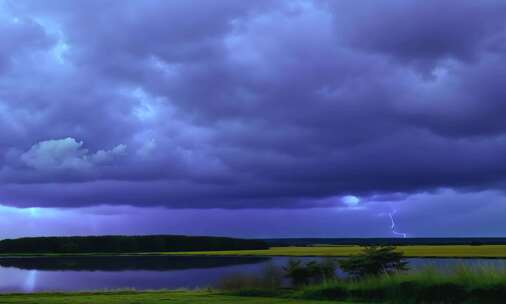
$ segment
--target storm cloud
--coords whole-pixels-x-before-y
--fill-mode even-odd
[[[0,196],[2,204],[17,207],[81,207],[103,205],[159,206],[173,208],[321,208],[343,204],[339,197],[354,195],[367,203],[379,197],[404,197],[450,190],[457,194],[485,190],[503,194],[506,185],[506,3],[498,1],[305,1],[65,1],[5,1],[0,1]]]

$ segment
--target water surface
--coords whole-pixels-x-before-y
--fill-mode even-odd
[[[169,288],[167,289],[211,287],[224,277],[236,273],[259,274],[269,263],[280,267],[286,264],[289,258],[285,257],[185,257],[171,256],[133,257],[121,256],[119,257],[48,257],[26,258],[0,258],[0,292],[70,291],[93,290],[128,288],[134,288],[139,290]],[[408,259],[411,268],[417,268],[429,265],[433,265],[439,268],[451,268],[452,265],[463,264],[474,266],[483,265],[489,265],[493,267],[506,267],[506,259]],[[302,260],[307,261],[321,258],[303,257]],[[345,276],[339,269],[337,275]]]

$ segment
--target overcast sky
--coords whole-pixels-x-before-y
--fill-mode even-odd
[[[282,1],[82,0],[0,0],[0,238],[32,235],[179,233],[254,237],[325,236],[347,237],[378,236],[505,236],[506,227],[506,2],[497,0]]]

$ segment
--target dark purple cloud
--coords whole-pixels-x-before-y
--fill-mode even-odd
[[[502,193],[506,179],[506,90],[503,84],[506,80],[506,6],[497,1],[366,1],[359,4],[349,1],[222,1],[218,3],[179,1],[5,1],[0,4],[0,193],[3,204],[20,207],[82,207],[102,204],[183,208],[304,208],[343,205],[337,198],[352,194],[368,201],[375,197],[396,198],[447,189],[459,192],[488,190]]]
[[[506,10],[506,4],[494,0],[476,1],[461,0],[439,1],[435,0],[423,1],[394,1],[381,5],[374,1],[364,1],[361,6],[349,7],[350,2],[345,1],[332,3],[335,11],[337,20],[345,20],[340,28],[345,41],[349,42],[353,47],[377,54],[387,55],[390,59],[405,64],[410,64],[424,72],[429,74],[443,62],[447,60],[453,60],[471,64],[483,58],[483,53],[491,50],[497,45],[501,44],[505,28],[504,17]],[[345,16],[344,11],[351,12],[351,17]]]

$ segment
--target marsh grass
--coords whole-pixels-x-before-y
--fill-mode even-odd
[[[401,273],[389,274],[357,280],[336,280],[313,286],[308,286],[295,292],[291,295],[296,298],[312,299],[385,301],[399,303],[506,303],[506,268],[499,268],[486,265],[476,266],[459,265],[453,268],[438,268],[434,266]]]
[[[233,273],[224,277],[218,282],[217,287],[220,290],[225,291],[230,294],[242,296],[281,296],[284,292],[282,288],[283,287],[284,275],[281,269],[271,264],[267,264],[259,274],[255,274]]]

